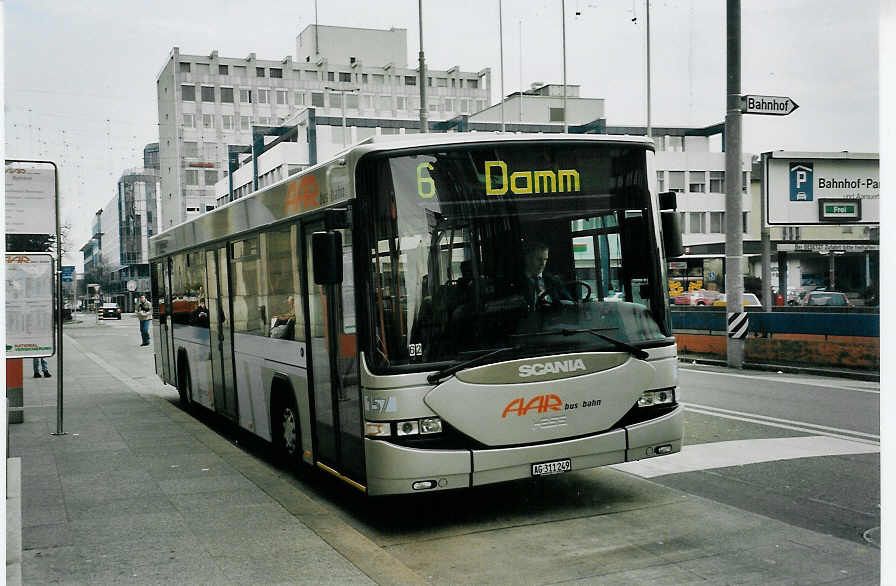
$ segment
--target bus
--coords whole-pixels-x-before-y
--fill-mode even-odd
[[[301,172],[156,235],[150,241],[155,369],[164,382],[177,388],[182,404],[215,412],[266,441],[285,459],[322,469],[371,496],[447,490],[556,474],[680,452],[684,420],[677,385],[677,351],[671,328],[665,258],[682,254],[674,194],[656,193],[653,142],[640,136],[449,133],[371,138]],[[533,256],[543,286],[534,290],[525,273]]]

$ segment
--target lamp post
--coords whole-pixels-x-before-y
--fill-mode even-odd
[[[325,86],[325,90],[332,92],[341,93],[342,113],[342,129],[343,147],[347,147],[346,128],[346,104],[345,93],[355,93],[360,91],[360,88],[340,88]]]
[[[567,99],[566,59],[565,8],[565,0],[561,0],[562,36],[562,58],[563,80],[563,92],[562,96],[563,112],[563,133],[568,133]]]

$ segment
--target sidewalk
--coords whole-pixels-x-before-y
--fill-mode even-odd
[[[10,426],[10,458],[21,458],[22,584],[72,583],[93,584],[193,584],[308,583],[325,584],[422,583],[421,578],[296,488],[292,476],[243,451],[177,406],[175,389],[163,386],[153,372],[152,348],[140,348],[136,323],[127,315],[117,327],[80,323],[67,325],[64,352],[64,435],[52,436],[57,424],[55,359],[49,361],[53,379],[25,379],[25,422]]]

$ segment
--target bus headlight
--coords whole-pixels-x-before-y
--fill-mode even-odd
[[[427,434],[442,433],[442,423],[439,417],[434,417],[432,418],[425,418],[420,420],[420,434]]]
[[[401,421],[397,423],[396,427],[398,436],[416,435],[419,434],[419,424],[418,420],[410,420],[408,421]]]
[[[675,393],[674,388],[668,388],[657,390],[645,391],[639,399],[637,403],[639,407],[644,407],[663,404],[670,404],[675,402]]]

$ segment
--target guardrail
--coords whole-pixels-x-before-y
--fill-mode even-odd
[[[749,333],[764,334],[804,334],[846,336],[879,337],[880,327],[880,317],[878,313],[859,313],[854,310],[847,312],[843,311],[837,312],[828,310],[822,311],[791,311],[798,308],[787,308],[783,311],[764,312],[757,308],[745,308],[749,315]],[[711,308],[691,308],[684,310],[672,310],[672,330],[701,331],[726,333],[726,307],[713,307]]]
[[[812,309],[786,307],[767,313],[758,308],[745,308],[749,316],[748,336],[745,341],[745,361],[756,363],[814,365],[819,366],[878,370],[880,362],[879,334],[880,330],[880,317],[878,312],[868,313],[866,308],[853,308],[845,311],[826,308]],[[725,307],[692,307],[672,310],[672,325],[681,355],[697,355],[724,358],[726,354],[727,314]]]

